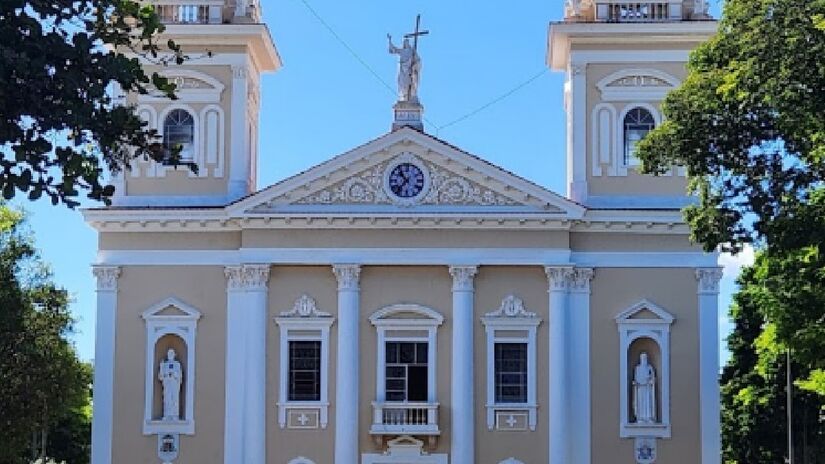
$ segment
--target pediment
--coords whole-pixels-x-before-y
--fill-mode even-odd
[[[675,320],[674,316],[659,306],[648,300],[644,299],[628,308],[615,317],[617,323],[653,323],[670,324]]]
[[[234,214],[251,215],[293,213],[352,214],[481,213],[538,213],[563,217],[581,217],[585,208],[554,193],[431,136],[405,127],[393,132],[261,191],[231,207]],[[397,185],[391,185],[392,175],[401,165],[414,166],[419,172],[414,172],[420,192],[406,198],[398,194]]]
[[[602,100],[608,101],[660,100],[669,92],[680,85],[679,79],[659,70],[653,69],[626,69],[610,74],[595,84],[601,93]]]
[[[145,310],[142,314],[142,318],[146,320],[164,319],[197,320],[201,317],[201,313],[194,307],[174,297],[169,297],[153,305]]]

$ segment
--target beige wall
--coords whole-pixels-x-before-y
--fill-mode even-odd
[[[181,435],[179,464],[217,463],[223,461],[225,332],[226,285],[222,267],[214,266],[162,267],[152,266],[125,266],[119,279],[114,371],[113,446],[113,462],[127,464],[157,464],[157,436],[143,436],[145,374],[146,364],[146,326],[140,315],[149,307],[173,295],[198,309],[203,314],[198,324],[195,358],[196,366],[196,379],[194,404],[195,436]]]
[[[476,278],[474,340],[476,447],[476,462],[480,464],[495,464],[512,456],[525,463],[548,463],[548,429],[547,406],[549,347],[547,322],[548,316],[548,284],[542,267],[504,267],[482,266]],[[543,320],[537,331],[537,400],[539,405],[536,431],[489,431],[486,424],[486,384],[487,380],[486,335],[480,319],[485,314],[498,309],[503,298],[510,294],[514,294],[523,300],[528,311],[534,312]]]
[[[634,68],[654,69],[664,72],[681,80],[687,74],[683,63],[633,63],[631,64],[588,64],[586,70],[587,94],[586,115],[587,128],[586,135],[586,155],[588,187],[589,195],[661,195],[672,196],[685,194],[687,183],[684,177],[669,175],[659,176],[643,175],[636,172],[635,168],[628,168],[627,176],[608,176],[605,171],[602,176],[594,176],[592,169],[593,158],[592,154],[595,148],[593,144],[593,131],[599,131],[598,127],[593,127],[592,117],[595,106],[602,102],[601,93],[596,84],[602,79],[613,73],[623,69]],[[659,109],[660,101],[640,101],[638,102],[613,102],[612,105],[616,110],[615,114],[618,119],[624,109],[632,107],[636,103],[646,103]],[[650,46],[645,46],[640,49],[650,49]],[[622,136],[621,132],[617,134],[618,138]],[[601,45],[599,49],[605,49]]]
[[[683,235],[641,234],[595,233],[578,232],[571,234],[570,247],[572,251],[583,252],[624,252],[628,251],[651,252],[701,252],[701,246],[691,244],[687,236]]]
[[[601,268],[596,270],[592,285],[591,308],[591,349],[592,463],[607,464],[617,462],[617,457],[623,462],[631,462],[633,454],[633,439],[619,439],[619,334],[614,317],[627,308],[645,298],[665,309],[675,317],[671,330],[670,360],[671,364],[671,407],[672,439],[658,441],[658,463],[696,463],[700,462],[699,447],[699,386],[698,301],[696,280],[692,269],[657,269]]]
[[[137,178],[127,170],[124,175],[126,194],[131,195],[194,195],[225,194],[230,173],[231,129],[233,80],[231,67],[227,65],[194,65],[186,63],[179,68],[203,73],[218,80],[225,86],[218,104],[224,112],[224,166],[222,178],[213,177],[214,166],[205,167],[206,177],[192,177],[190,169],[184,166],[168,170],[163,177],[147,177],[147,170],[153,163],[138,161],[136,171],[140,174]],[[162,116],[164,109],[171,105],[184,104],[194,111],[193,117],[199,118],[200,110],[214,103],[190,103],[181,99],[174,101],[148,103],[155,109],[157,116],[156,128],[160,129],[163,123]],[[159,67],[147,66],[147,72],[163,71]],[[204,130],[204,121],[200,121],[200,131]],[[209,58],[204,57],[197,60],[208,62]],[[130,101],[135,103],[135,97],[131,96]],[[206,150],[201,143],[200,151]]]
[[[334,443],[336,358],[337,334],[337,283],[329,266],[299,267],[276,266],[271,269],[269,288],[269,314],[267,326],[267,419],[267,464],[286,464],[294,457],[303,456],[313,460],[317,464],[333,462]],[[278,411],[277,407],[280,369],[280,332],[273,319],[282,312],[290,311],[295,302],[304,292],[315,299],[319,310],[331,313],[336,321],[331,328],[330,336],[328,392],[331,405],[329,409],[329,426],[325,429],[299,430],[285,428],[281,429],[278,422]]]
[[[241,232],[147,232],[137,233],[131,232],[119,233],[100,233],[98,240],[98,250],[236,250],[240,247],[241,239]]]

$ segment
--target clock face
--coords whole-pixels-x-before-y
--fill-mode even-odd
[[[425,179],[424,174],[418,166],[410,163],[401,163],[393,168],[388,175],[388,185],[391,192],[399,198],[412,198],[421,194],[425,184]]]

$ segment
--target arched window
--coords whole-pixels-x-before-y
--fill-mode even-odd
[[[166,117],[164,121],[163,136],[163,141],[164,145],[170,152],[174,148],[180,146],[180,151],[179,156],[181,162],[191,162],[194,158],[194,119],[188,111],[181,109],[173,109]]]
[[[625,116],[623,123],[624,151],[624,165],[634,165],[639,163],[635,156],[636,146],[655,126],[655,120],[651,112],[644,108],[637,107],[630,110]]]

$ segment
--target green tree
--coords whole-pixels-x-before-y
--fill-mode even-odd
[[[0,4],[0,191],[7,200],[22,192],[34,201],[45,194],[55,204],[62,202],[71,207],[78,204],[77,197],[83,189],[90,199],[107,201],[115,189],[103,181],[104,169],[119,171],[135,157],[149,157],[159,160],[171,154],[164,152],[154,130],[147,130],[131,106],[114,105],[112,88],[115,83],[125,91],[143,93],[156,88],[173,98],[174,85],[156,74],[146,74],[136,55],[161,63],[180,62],[185,58],[175,43],[167,42],[172,58],[164,58],[155,38],[164,29],[151,5],[141,5],[131,0],[2,0]],[[177,149],[170,157],[177,159]]]
[[[27,463],[39,458],[68,456],[72,458],[71,464],[86,464],[90,433],[81,423],[88,421],[89,390],[91,382],[91,367],[80,361],[66,337],[72,329],[73,322],[68,307],[68,293],[53,283],[49,272],[37,256],[31,240],[23,227],[21,215],[10,213],[0,204],[1,216],[16,218],[6,224],[0,232],[0,343],[0,434],[3,438],[3,445],[0,449],[0,463],[7,464]],[[72,432],[74,442],[60,441]]]
[[[735,327],[727,341],[731,357],[724,369],[721,381],[723,457],[725,464],[782,463],[787,455],[786,388],[786,357],[773,338],[765,314],[769,308],[764,307],[766,289],[759,277],[759,267],[766,258],[759,256],[757,266],[744,269],[738,280],[740,289],[734,296],[731,314]],[[825,443],[823,437],[825,426],[819,419],[820,410],[824,403],[822,398],[809,392],[796,392],[793,398],[795,447],[798,464],[825,463]],[[795,363],[793,375],[803,375],[802,367]]]

